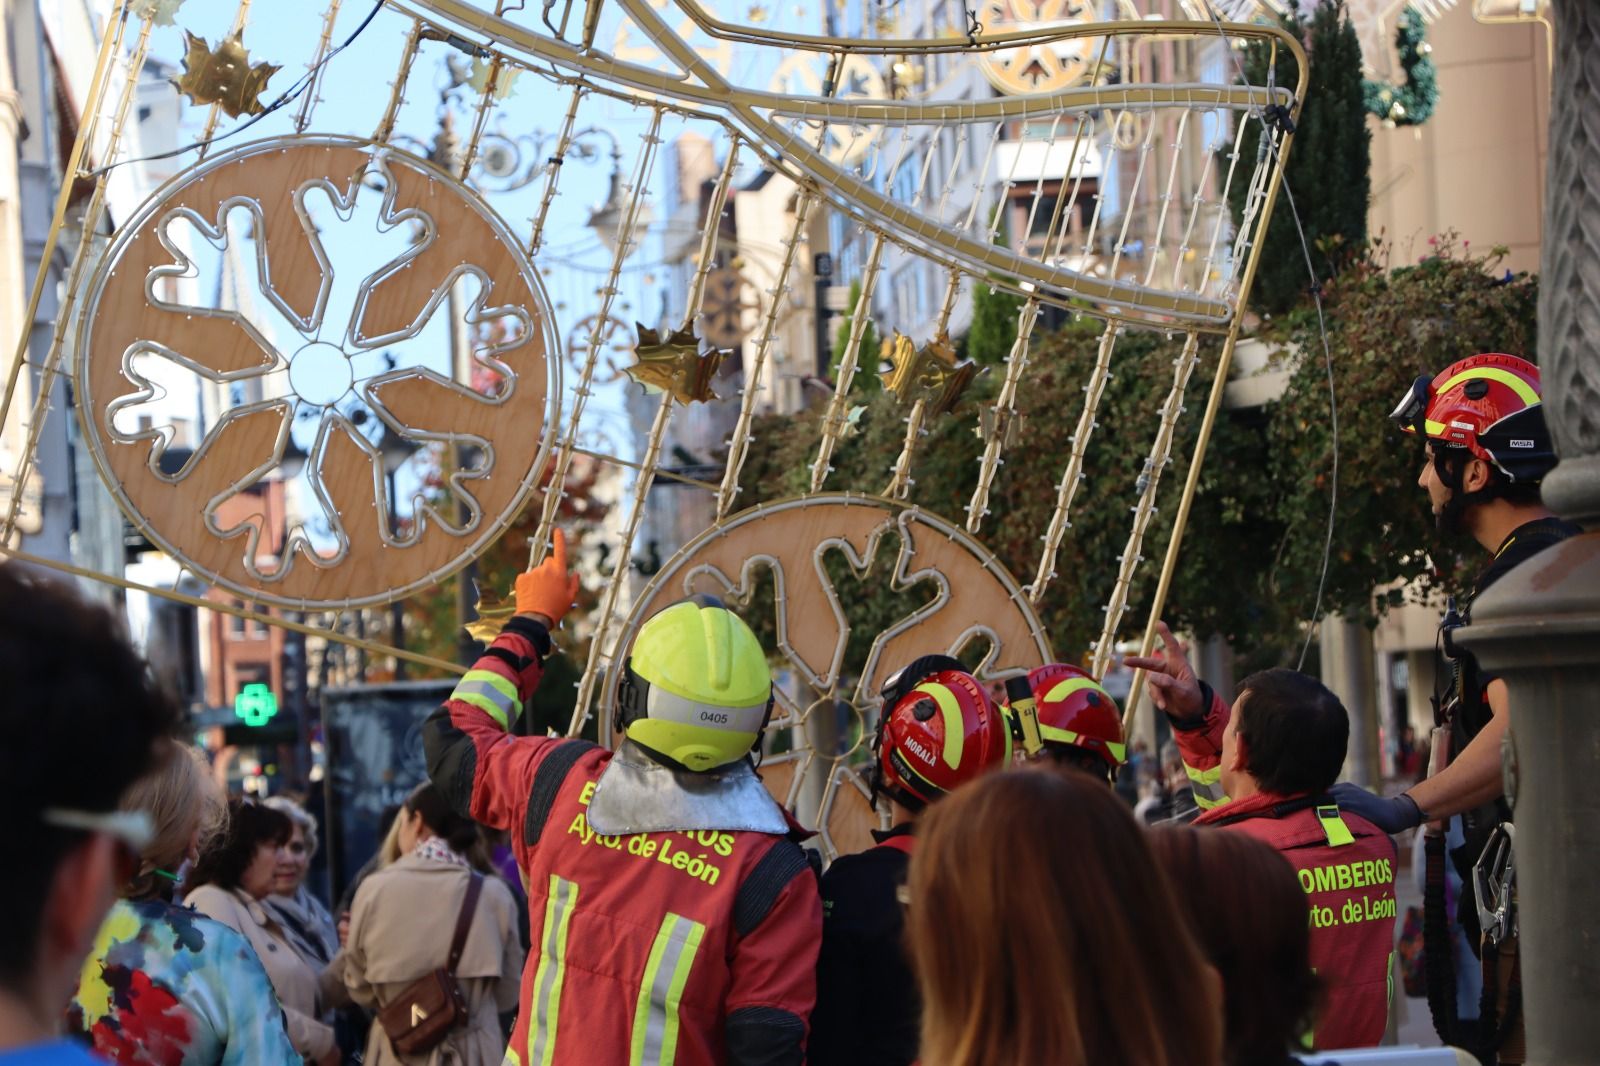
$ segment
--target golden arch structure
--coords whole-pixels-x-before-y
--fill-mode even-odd
[[[92,184],[59,318],[30,388],[20,347],[0,414],[21,459],[0,522],[5,552],[126,586],[126,578],[42,560],[18,547],[27,484],[58,377],[70,373],[82,400],[83,437],[116,504],[191,574],[252,604],[331,613],[392,601],[439,581],[486,549],[524,505],[540,508],[530,556],[544,554],[619,331],[575,324],[622,322],[617,283],[648,224],[667,132],[689,129],[714,144],[722,165],[705,201],[684,298],[659,329],[640,330],[635,375],[656,387],[654,417],[634,460],[609,456],[633,470],[601,596],[572,729],[610,713],[611,676],[650,609],[690,589],[747,598],[759,571],[775,579],[783,697],[766,776],[776,795],[823,830],[828,852],[859,843],[866,818],[859,739],[875,724],[877,684],[903,653],[983,647],[981,674],[998,680],[1055,654],[1036,612],[1066,537],[1101,394],[1126,331],[1159,330],[1185,337],[1170,385],[1129,439],[1147,458],[1129,494],[1130,534],[1118,573],[1105,575],[1106,621],[1091,658],[1101,672],[1127,623],[1131,579],[1146,554],[1163,558],[1143,640],[1161,611],[1306,84],[1300,45],[1275,27],[1203,21],[1084,21],[1095,6],[1067,4],[1050,24],[1029,25],[1009,3],[1006,27],[852,37],[793,33],[723,21],[694,0],[607,0],[493,7],[473,0],[382,0],[370,18],[395,31],[362,64],[383,64],[393,84],[333,113],[318,98],[326,69],[355,55],[334,44],[341,0],[307,12],[311,89],[269,117],[258,139],[189,151],[178,174],[102,241],[110,163],[123,159],[133,91],[156,29],[221,5],[121,0],[105,39],[69,177]],[[793,185],[767,297],[742,325],[742,380],[720,478],[689,479],[711,498],[711,522],[629,604],[629,567],[668,428],[685,407],[709,401],[721,360],[701,323],[731,188],[752,167]],[[858,301],[803,493],[749,510],[737,498],[753,420],[780,361],[782,298],[805,270],[800,249],[825,211],[865,233]],[[984,545],[985,524],[1042,310],[1056,306],[1104,324],[1097,355],[1032,572],[1011,576]],[[919,510],[914,475],[923,423],[951,405],[968,374],[947,347],[952,311],[979,284],[1023,298],[971,501],[962,519]],[[890,261],[937,279],[930,321],[896,322],[889,385],[907,408],[905,448],[883,485],[834,485],[832,458],[847,448],[860,340]],[[539,282],[545,230],[589,193],[562,163],[608,109],[628,109],[637,136],[616,138],[615,249],[590,306],[558,311]],[[835,551],[864,579],[935,589],[927,605],[878,634],[859,673],[840,667],[848,628],[819,560]],[[554,130],[541,148],[550,161],[509,200],[487,198],[475,165],[487,140],[533,99]],[[464,118],[454,151],[420,158],[406,94],[426,94],[425,60],[449,54],[472,72],[455,86]],[[1218,364],[1184,485],[1163,479],[1204,337],[1220,337]],[[180,386],[218,397],[219,417],[184,456],[152,406]],[[444,504],[397,490],[383,463],[395,447],[437,454]],[[228,135],[242,101],[199,92],[190,107],[207,140]],[[1177,507],[1174,534],[1158,551],[1143,542],[1158,502]],[[1233,56],[1244,44],[1263,47],[1272,75],[1250,85]],[[1007,95],[975,93],[961,63],[1001,71]],[[879,71],[876,77],[827,77],[808,95],[798,55],[825,71]],[[1027,240],[1003,241],[1001,202],[1022,214]],[[248,44],[250,0],[240,2],[229,42]],[[465,335],[459,359],[439,357],[447,330]],[[66,236],[64,192],[45,258]],[[269,619],[361,644],[338,629]],[[1278,83],[1278,60],[1292,59],[1299,81]],[[1189,70],[1183,81],[1151,81],[1146,71]],[[1247,127],[1260,131],[1261,151],[1241,152]],[[340,270],[351,246],[367,257]],[[290,480],[297,492],[257,491]]]

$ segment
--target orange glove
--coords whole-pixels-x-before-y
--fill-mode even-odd
[[[559,528],[554,531],[552,553],[548,558],[518,576],[515,583],[516,613],[540,615],[548,619],[553,626],[559,623],[572,606],[579,588],[579,578],[568,573],[565,535]]]

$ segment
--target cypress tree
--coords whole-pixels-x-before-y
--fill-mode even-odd
[[[1297,11],[1285,19],[1284,26],[1304,43],[1310,64],[1310,78],[1285,177],[1303,225],[1319,285],[1365,246],[1370,185],[1370,144],[1359,41],[1341,0],[1319,3],[1307,18]],[[1278,315],[1292,308],[1311,285],[1287,195],[1280,193],[1266,236],[1251,303],[1258,311]],[[1247,172],[1242,168],[1256,159],[1262,122],[1252,115],[1241,144],[1241,169],[1228,193],[1236,225],[1241,221]],[[1247,52],[1244,67],[1252,85],[1265,85],[1268,74],[1268,47],[1256,44]],[[1279,49],[1274,83],[1292,87],[1299,76],[1294,59]]]

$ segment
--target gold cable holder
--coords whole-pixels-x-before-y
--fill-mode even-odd
[[[206,158],[215,135],[222,109],[221,103],[212,103],[209,108],[202,134],[197,144],[197,164]],[[240,0],[231,29],[223,40],[241,33],[247,25],[252,0]]]
[[[0,544],[0,553],[21,562],[49,569],[71,576],[142,593],[159,598],[312,636],[316,636],[375,654],[391,656],[448,673],[464,674],[469,667],[377,642],[348,636],[333,628],[321,628],[217,600],[213,600],[135,581],[20,550]]]
[[[1115,634],[1126,606],[1133,575],[1143,557],[1141,553],[1145,533],[1155,512],[1162,472],[1171,460],[1171,447],[1177,421],[1185,409],[1183,399],[1188,381],[1198,360],[1198,333],[1189,332],[1185,344],[1174,364],[1173,384],[1163,405],[1157,435],[1137,482],[1139,497],[1134,509],[1134,521],[1123,553],[1119,558],[1119,570],[1110,602],[1106,605],[1106,618],[1099,642],[1095,646],[1091,672],[1095,677],[1103,677],[1114,650]]]
[[[398,111],[404,100],[404,94],[414,62],[418,53],[423,29],[421,22],[414,19],[402,50],[400,61],[395,78],[391,85],[390,97],[384,114],[373,136],[374,142],[387,143],[392,135],[397,121]]]
[[[1095,365],[1084,388],[1085,399],[1075,430],[1068,440],[1072,447],[1068,463],[1058,487],[1057,502],[1047,531],[1041,538],[1044,545],[1034,580],[1027,588],[1030,603],[1037,606],[1041,603],[1050,582],[1056,575],[1055,565],[1061,542],[1071,524],[1069,515],[1074,497],[1085,476],[1082,469],[1090,438],[1098,423],[1095,417],[1107,382],[1110,378],[1110,361],[1123,327],[1108,321],[1101,337]]]
[[[593,377],[603,339],[602,330],[593,331],[577,384],[573,389],[573,407],[557,455],[553,475],[546,488],[540,520],[530,543],[530,566],[537,564],[545,555],[576,447],[578,429],[592,389]],[[659,133],[663,112],[656,107],[636,160],[631,196],[605,285],[600,291],[601,301],[596,317],[599,322],[609,318],[623,264],[631,246],[646,188],[660,141]]]
[[[1241,317],[1236,315],[1222,347],[1215,377],[1190,462],[1177,513],[1140,647],[1140,654],[1147,657],[1155,646],[1156,633],[1175,572],[1182,539],[1216,418],[1226,386],[1241,324]],[[1283,179],[1287,156],[1294,137],[1293,132],[1285,132],[1272,150],[1273,167],[1260,208],[1260,218],[1270,220]],[[1259,268],[1263,239],[1258,239],[1252,248],[1241,277],[1238,298],[1241,306],[1247,297]],[[1124,711],[1124,732],[1131,733],[1144,684],[1144,670],[1135,671]],[[1302,99],[1308,72],[1301,64],[1296,99]],[[1270,137],[1272,131],[1263,125],[1262,136]],[[1274,43],[1271,60],[1275,62],[1277,49]],[[1242,128],[1247,120],[1241,119],[1239,124]]]
[[[323,19],[321,33],[314,57],[310,65],[311,83],[307,86],[294,124],[296,133],[303,133],[308,128],[316,104],[321,100],[320,89],[324,72],[323,64],[331,48],[332,34],[342,0],[329,0]]]
[[[983,518],[990,513],[988,505],[992,486],[999,465],[1004,464],[1001,456],[1016,415],[1015,402],[1017,389],[1028,362],[1031,338],[1041,306],[1037,299],[1028,299],[1019,310],[1017,332],[1013,345],[1006,359],[1006,371],[1001,388],[992,409],[992,422],[980,461],[979,479],[967,508],[966,530],[974,535],[979,531]]]
[[[536,255],[542,245],[546,220],[556,194],[560,176],[566,156],[572,142],[573,130],[581,100],[585,94],[585,90],[581,85],[574,88],[558,134],[555,148],[546,164],[547,177],[537,211],[532,221],[532,228],[527,251],[530,257]]]
[[[790,236],[785,240],[786,251],[774,284],[763,329],[754,359],[746,370],[739,413],[733,434],[729,441],[729,453],[723,479],[718,492],[716,517],[719,522],[728,515],[739,491],[738,479],[748,451],[749,433],[762,375],[769,359],[777,326],[779,309],[788,291],[788,281],[816,196],[809,189],[802,187]]]
[[[621,537],[610,581],[606,584],[599,617],[596,621],[568,735],[577,737],[587,720],[596,685],[601,675],[600,664],[615,615],[620,591],[627,583],[633,545],[657,471],[661,449],[675,401],[674,392],[666,389],[661,397],[648,437],[628,516]],[[708,276],[716,253],[722,213],[737,165],[738,148],[736,142],[730,146],[722,172],[708,204],[700,248],[698,268],[689,290],[681,331],[690,332],[701,311]]]
[[[73,314],[83,273],[92,258],[91,251],[105,205],[109,174],[102,168],[83,217],[78,246],[70,265],[46,358],[29,418],[27,437],[15,476],[15,488],[9,501],[4,522],[0,526],[0,542],[8,543],[13,533],[24,494],[22,490],[33,465],[56,377],[59,372],[64,339]],[[123,131],[146,56],[154,14],[141,19],[139,36],[127,64],[124,83],[114,111],[113,127],[107,141],[106,160],[113,163],[119,149]],[[48,253],[59,227],[53,225],[45,256],[40,259],[39,276],[40,281],[48,274]],[[22,354],[26,352],[28,330],[24,329],[11,385],[15,384]],[[73,183],[65,180],[62,196],[64,201]],[[38,303],[34,299],[27,322],[37,313]],[[42,293],[42,286],[36,284],[36,295]],[[8,385],[7,402],[12,395]]]
[[[848,340],[838,368],[838,377],[822,423],[822,433],[817,456],[812,465],[810,491],[814,493],[821,491],[828,474],[832,472],[831,457],[843,436],[848,419],[846,414],[850,388],[856,375],[860,350],[866,326],[870,319],[871,302],[880,270],[885,237],[876,232],[860,281],[856,305],[852,311]]]
[[[64,229],[66,213],[71,201],[75,179],[78,175],[95,128],[111,68],[111,57],[119,51],[128,16],[127,0],[119,0],[100,48],[82,113],[90,118],[83,125],[70,151],[49,229],[40,256],[40,262],[19,331],[19,336],[0,403],[0,436],[2,440],[25,363],[31,365],[28,355],[32,331],[26,325],[35,322],[50,272],[45,266],[52,261]],[[23,495],[27,469],[32,460],[26,452],[20,458],[11,491],[14,502]],[[0,531],[0,545],[10,544],[18,508],[10,507]]]

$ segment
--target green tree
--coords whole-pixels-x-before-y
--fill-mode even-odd
[[[1010,352],[1017,333],[1018,314],[1023,302],[1022,297],[978,281],[972,287],[972,320],[961,346],[961,354],[982,366],[996,366],[1002,364]]]
[[[1370,620],[1405,594],[1373,591],[1410,580],[1413,588],[1449,587],[1455,579],[1455,553],[1440,539],[1415,481],[1422,448],[1389,425],[1386,416],[1414,378],[1473,351],[1535,352],[1536,278],[1495,271],[1496,255],[1474,256],[1445,239],[1422,262],[1389,272],[1368,256],[1351,264],[1328,286],[1325,305],[1339,407],[1340,495],[1323,609]],[[1307,302],[1278,321],[1266,340],[1282,347],[1291,378],[1283,397],[1261,408],[1222,412],[1214,429],[1165,614],[1200,635],[1223,634],[1255,665],[1293,662],[1317,593],[1327,522],[1333,451],[1326,370],[1314,308]],[[1129,532],[1129,508],[1183,338],[1131,330],[1120,339],[1071,514],[1071,525],[1040,613],[1058,655],[1076,659],[1098,638],[1106,600]],[[1084,321],[1036,338],[1026,384],[1017,400],[1025,420],[998,476],[982,538],[1021,583],[1033,580],[1041,535],[1050,520],[1098,342],[1099,324]],[[914,465],[916,504],[958,522],[975,484],[981,442],[973,433],[973,408],[992,400],[999,381],[993,374],[974,382],[963,412],[933,420]],[[1189,411],[1180,421],[1122,629],[1124,637],[1139,631],[1149,606],[1219,349],[1207,341],[1188,387]],[[762,419],[756,427],[741,498],[751,504],[804,491],[819,427],[813,414]],[[859,431],[836,451],[831,486],[879,491],[903,440],[905,412],[889,394],[870,397]],[[908,612],[870,579],[842,598],[857,633],[869,635]]]
[[[1282,314],[1297,305],[1312,285],[1290,203],[1299,214],[1318,281],[1324,283],[1346,263],[1360,257],[1367,237],[1367,213],[1370,196],[1370,143],[1359,41],[1341,2],[1318,4],[1308,20],[1297,13],[1284,19],[1285,28],[1304,42],[1310,61],[1310,80],[1287,163],[1286,190],[1280,193],[1266,235],[1250,303],[1266,314]],[[1239,169],[1228,192],[1235,223],[1241,222],[1249,167],[1257,158],[1262,120],[1253,116],[1239,119],[1249,123],[1241,143]],[[1263,85],[1269,79],[1270,48],[1264,44],[1252,46],[1243,63],[1250,84]],[[1279,48],[1271,78],[1277,86],[1295,86],[1298,76],[1297,62],[1285,50]]]
[[[878,379],[875,372],[876,362],[881,345],[876,326],[869,314],[865,321],[857,355],[858,371],[852,388],[860,387],[870,392],[879,390]],[[836,332],[832,346],[829,373],[830,380],[837,382],[839,368],[848,348],[851,335],[853,317],[862,294],[862,286],[860,280],[854,280],[850,285],[845,314]]]
[[[1477,256],[1449,237],[1433,239],[1433,253],[1413,265],[1386,272],[1369,259],[1351,266],[1329,289],[1325,299],[1338,414],[1340,478],[1325,608],[1368,620],[1405,596],[1398,587],[1373,603],[1373,589],[1400,581],[1415,582],[1411,588],[1453,590],[1462,581],[1462,560],[1478,554],[1472,542],[1442,540],[1416,481],[1423,456],[1422,443],[1399,432],[1386,417],[1417,376],[1435,373],[1451,362],[1474,352],[1504,352],[1536,359],[1537,277],[1497,270],[1504,249]],[[1300,353],[1285,394],[1270,410],[1268,432],[1277,522],[1285,532],[1261,591],[1284,601],[1293,614],[1303,616],[1311,611],[1322,561],[1333,453],[1326,367],[1315,312],[1303,307],[1282,324],[1278,336]]]

